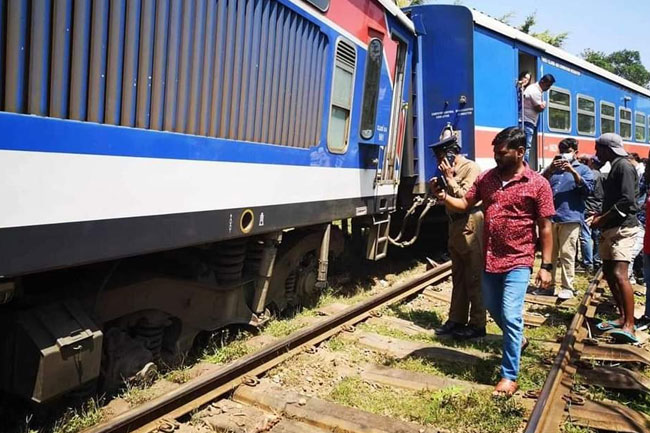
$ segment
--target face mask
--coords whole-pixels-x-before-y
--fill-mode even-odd
[[[572,162],[574,158],[574,157],[573,153],[562,153],[561,155],[563,159],[568,160],[566,161]]]

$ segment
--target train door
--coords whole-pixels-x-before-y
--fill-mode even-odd
[[[385,257],[388,251],[390,224],[390,213],[394,208],[394,200],[389,201],[386,195],[396,195],[399,181],[399,169],[405,136],[408,105],[403,102],[405,80],[407,49],[407,43],[393,35],[393,39],[397,42],[396,64],[393,80],[393,91],[388,141],[383,151],[383,160],[377,173],[375,194],[379,196],[376,212],[372,217],[372,225],[369,230],[366,251],[366,258],[370,260],[378,260]]]
[[[538,80],[537,75],[537,58],[534,56],[525,52],[519,51],[518,56],[518,76],[525,72],[530,73],[530,80],[529,85],[534,83]],[[537,170],[539,163],[538,157],[540,154],[537,136],[534,136],[529,159],[529,163],[532,169]],[[523,128],[523,94],[522,97],[518,98],[517,111],[517,118]]]
[[[389,132],[389,139],[384,154],[384,159],[380,177],[381,183],[397,183],[398,179],[398,165],[400,164],[403,147],[404,136],[406,128],[406,114],[408,106],[403,103],[403,92],[405,80],[405,64],[407,48],[406,43],[396,38],[398,44],[394,82],[394,90],[391,111],[391,122]]]

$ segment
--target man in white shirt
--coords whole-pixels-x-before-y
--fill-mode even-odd
[[[523,114],[524,126],[524,130],[526,137],[526,146],[525,161],[528,162],[529,158],[530,150],[532,146],[538,120],[539,114],[546,108],[546,104],[543,99],[542,94],[550,88],[554,84],[555,80],[554,76],[550,74],[545,74],[539,82],[528,86],[524,92],[524,110]]]

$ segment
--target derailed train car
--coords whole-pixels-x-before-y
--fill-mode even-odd
[[[99,380],[108,388],[186,352],[199,332],[237,323],[259,324],[270,305],[279,309],[311,293],[325,280],[328,250],[341,250],[340,234],[329,225],[333,220],[362,217],[369,220],[369,258],[381,258],[387,246],[387,214],[394,209],[398,185],[414,37],[413,24],[389,0],[159,0],[74,1],[18,0],[0,3],[0,194],[4,206],[0,218],[0,333],[0,389],[39,403]]]

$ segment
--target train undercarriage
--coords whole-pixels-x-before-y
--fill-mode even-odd
[[[314,301],[326,283],[328,258],[343,253],[344,237],[339,228],[326,224],[245,238],[27,276],[0,283],[0,299],[5,301],[0,309],[0,387],[3,391],[37,403],[49,401],[77,389],[89,386],[110,392],[130,381],[145,380],[165,365],[173,365],[189,352],[199,335],[233,325],[260,326],[273,314]]]

